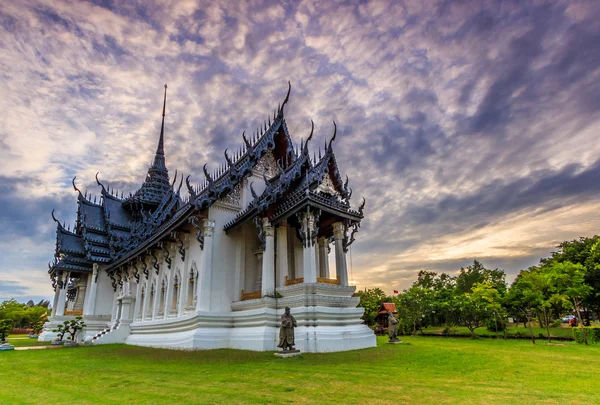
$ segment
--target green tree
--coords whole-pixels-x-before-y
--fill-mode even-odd
[[[459,276],[456,279],[456,285],[457,293],[470,293],[474,285],[483,282],[488,282],[492,284],[492,286],[502,294],[506,293],[506,284],[504,271],[499,269],[486,269],[481,262],[474,260],[473,264],[465,269],[461,267]]]
[[[530,267],[529,269],[521,271],[513,283],[507,295],[506,304],[517,312],[521,312],[526,318],[529,326],[532,343],[535,344],[535,337],[533,332],[532,321],[533,314],[538,310],[542,308],[544,301],[544,291],[540,288],[541,284],[539,277],[539,269],[536,267]]]
[[[398,312],[398,316],[404,325],[411,325],[413,337],[416,333],[416,329],[421,327],[424,317],[431,311],[432,305],[432,294],[431,290],[426,289],[416,286],[412,286],[411,288],[393,298]]]
[[[358,306],[364,308],[364,313],[362,319],[369,325],[373,325],[378,314],[379,309],[382,303],[389,299],[387,295],[379,288],[375,288],[373,289],[369,289],[364,291],[360,291],[355,294],[360,297],[360,301]]]
[[[0,320],[0,343],[6,341],[6,339],[9,334],[13,328],[13,326],[12,321],[8,319],[3,319],[5,320]]]
[[[549,281],[552,284],[553,292],[559,296],[562,295],[571,302],[577,314],[583,337],[584,343],[588,344],[587,338],[581,315],[581,307],[582,303],[593,291],[592,287],[588,285],[584,282],[585,274],[585,269],[583,265],[566,261],[564,262],[552,262],[548,265],[544,267]]]

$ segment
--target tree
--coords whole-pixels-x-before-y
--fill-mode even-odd
[[[495,269],[486,269],[481,262],[474,260],[473,264],[465,269],[461,267],[460,273],[456,280],[456,285],[457,293],[470,293],[474,285],[479,283],[486,282],[491,283],[492,287],[499,291],[503,295],[506,291],[505,274],[503,270]]]
[[[0,342],[4,342],[9,334],[13,328],[13,324],[11,320],[4,319],[6,320],[0,320]]]
[[[420,327],[423,319],[432,307],[432,296],[431,291],[417,286],[412,286],[411,288],[405,291],[394,298],[399,317],[404,323],[412,326],[412,331],[413,337],[416,333],[417,327]]]
[[[33,332],[35,335],[39,335],[43,328],[43,322],[37,322],[32,325]]]
[[[62,341],[65,335],[69,334],[71,338],[71,341],[75,342],[75,338],[77,333],[87,325],[83,321],[81,316],[77,316],[76,318],[69,321],[64,321],[62,325],[60,325],[53,331],[57,333],[59,341]]]
[[[575,240],[562,242],[558,247],[558,251],[552,253],[552,257],[548,259],[543,259],[542,264],[560,263],[567,262],[575,264],[581,264],[584,268],[584,283],[591,287],[591,291],[581,303],[582,307],[592,310],[596,313],[597,317],[600,318],[600,236],[597,235],[592,237],[582,237]],[[590,318],[586,311],[586,318]]]
[[[532,343],[535,344],[535,338],[531,320],[534,312],[542,307],[544,300],[544,295],[543,291],[540,287],[540,283],[538,279],[538,275],[539,269],[536,267],[532,267],[526,270],[521,271],[513,283],[507,295],[507,302],[514,310],[519,311],[526,317],[530,331]]]
[[[379,288],[371,289],[357,292],[357,294],[360,298],[359,307],[363,307],[365,311],[362,318],[368,325],[372,325],[376,318],[380,307],[382,303],[388,299],[388,296]]]
[[[581,307],[582,303],[593,291],[592,287],[588,285],[584,282],[585,272],[584,266],[578,263],[576,264],[569,261],[563,262],[551,262],[546,268],[548,278],[553,287],[554,292],[560,296],[561,294],[572,303],[578,317],[584,342],[587,346],[588,342],[581,316]]]
[[[496,340],[498,337],[499,323],[504,332],[504,336],[506,339],[506,313],[502,304],[503,299],[498,290],[492,286],[491,282],[486,281],[475,285],[472,290],[472,298],[481,305],[484,311],[484,315],[494,319],[494,330],[496,334]]]

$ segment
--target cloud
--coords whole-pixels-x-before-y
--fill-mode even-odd
[[[468,264],[475,258],[486,258],[485,265],[503,267],[512,274],[550,252],[558,241],[591,233],[600,225],[597,208],[600,145],[597,141],[600,81],[600,7],[596,1],[539,3],[504,2],[483,7],[480,3],[445,1],[431,7],[418,2],[367,1],[360,4],[304,1],[282,5],[272,0],[229,7],[218,3],[189,1],[132,3],[127,1],[57,2],[28,0],[3,4],[0,11],[0,53],[3,124],[0,133],[0,221],[5,231],[0,238],[0,275],[20,279],[13,269],[41,274],[29,293],[42,296],[51,294],[44,266],[52,254],[54,226],[48,214],[55,207],[60,218],[72,223],[75,215],[75,195],[69,182],[77,174],[79,188],[97,192],[94,175],[128,194],[140,185],[157,144],[164,82],[169,83],[166,124],[166,148],[168,170],[191,174],[192,181],[201,181],[204,162],[213,170],[224,161],[222,150],[240,147],[242,130],[250,134],[265,121],[285,94],[287,80],[292,80],[292,97],[286,113],[294,140],[307,137],[311,118],[315,120],[315,150],[332,136],[332,119],[339,125],[334,148],[343,173],[349,175],[355,198],[367,196],[367,215],[353,247],[353,275],[359,284],[382,286],[387,290],[407,287],[420,267],[448,271]],[[38,245],[36,254],[23,253]],[[534,223],[544,234],[534,232]]]

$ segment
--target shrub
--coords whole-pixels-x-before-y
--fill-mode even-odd
[[[502,332],[504,329],[504,324],[505,323],[500,320],[496,320],[492,318],[493,319],[488,319],[486,323],[487,330],[494,332]]]
[[[550,327],[555,328],[561,327],[561,319],[560,319],[553,321],[550,325]]]
[[[594,326],[584,327],[589,344],[593,344],[600,343],[600,327]],[[582,332],[580,327],[577,328],[573,328],[573,335],[576,342],[582,344],[584,343]]]

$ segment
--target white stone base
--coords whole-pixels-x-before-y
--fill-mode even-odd
[[[279,334],[279,320],[284,309],[262,308],[224,313],[206,312],[198,312],[173,319],[131,323],[131,333],[124,342],[134,345],[181,349],[207,349],[228,348],[257,351],[276,351]],[[297,307],[292,312],[299,326],[295,330],[295,348],[303,352],[329,352],[353,350],[376,346],[376,337],[371,329],[360,323],[362,308],[301,307]]]
[[[277,357],[283,358],[287,358],[299,356],[301,355],[301,352],[299,351],[296,351],[292,352],[277,352],[273,354]]]

